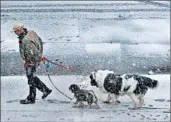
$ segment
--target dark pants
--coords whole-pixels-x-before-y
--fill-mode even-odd
[[[44,93],[45,92],[49,90],[49,89],[36,75],[36,65],[29,65],[26,69],[25,67],[26,71],[26,75],[28,79],[29,90],[29,94],[27,98],[27,99],[34,100],[36,99],[36,88],[42,92]]]

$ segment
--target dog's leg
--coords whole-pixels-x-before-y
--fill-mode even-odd
[[[96,95],[94,93],[95,98],[94,102],[96,106],[96,109],[100,109],[100,108],[98,104],[98,99]]]
[[[82,108],[84,107],[84,104],[81,100],[79,103],[79,106],[77,107]]]
[[[88,108],[91,108],[92,107],[90,103],[88,103]]]
[[[73,107],[77,107],[78,103],[79,103],[77,99],[76,102],[75,101]]]
[[[122,103],[118,100],[119,96],[119,95],[115,95],[116,101],[117,104]]]
[[[74,105],[77,105],[78,103],[78,101],[74,102]]]
[[[97,103],[96,105],[96,109],[100,109],[99,105]]]
[[[96,106],[96,109],[100,109],[100,108],[97,101],[94,102]]]
[[[110,94],[109,92],[108,97],[106,101],[104,101],[104,103],[109,104],[111,99],[111,93]]]
[[[120,103],[120,101],[118,101],[119,95],[113,94],[112,95],[112,101],[115,105],[116,104]]]
[[[138,97],[139,101],[139,107],[142,107],[144,103],[144,95],[142,94]]]
[[[98,102],[95,102],[95,106],[96,104],[95,109],[99,109],[100,108],[97,103]],[[92,108],[92,103],[88,103],[88,107],[89,109]]]
[[[91,106],[93,102],[93,96],[91,96],[91,93],[88,97],[87,101],[88,105],[88,109],[89,108],[93,107]]]
[[[96,109],[100,109],[99,105],[98,105],[98,98],[95,96],[95,100],[93,102],[95,103],[96,106]],[[94,94],[95,95],[95,94]]]
[[[139,101],[137,97],[134,93],[130,94],[129,95],[129,96],[133,102],[134,104],[134,108],[138,108],[139,106]]]

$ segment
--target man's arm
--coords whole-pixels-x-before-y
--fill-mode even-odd
[[[28,59],[31,60],[32,58],[36,60],[41,60],[42,54],[37,48],[33,41],[29,40],[25,40],[25,48]]]
[[[42,54],[43,52],[43,43],[41,38],[39,36],[39,42],[40,42],[39,46],[39,50]]]
[[[24,50],[20,48],[20,55],[21,59],[25,61],[25,51]]]

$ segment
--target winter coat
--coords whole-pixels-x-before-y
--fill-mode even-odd
[[[23,37],[19,37],[19,49],[21,58],[25,61],[41,61],[41,59],[43,51],[43,44],[41,39],[34,31],[30,30],[27,31],[27,29],[23,29],[25,30],[25,34],[23,35],[21,36]]]

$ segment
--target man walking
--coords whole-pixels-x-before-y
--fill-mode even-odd
[[[43,46],[41,38],[33,31],[32,30],[28,30],[25,28],[24,28],[23,24],[15,24],[13,27],[13,32],[18,36],[19,42],[19,49],[21,58],[25,61],[24,66],[24,67],[26,71],[26,75],[28,79],[29,90],[29,94],[26,99],[20,100],[20,103],[23,104],[31,104],[35,103],[36,95],[36,88],[42,92],[43,94],[42,99],[46,98],[52,91],[52,90],[47,87],[36,75],[36,68],[38,67],[42,57],[43,50]]]

